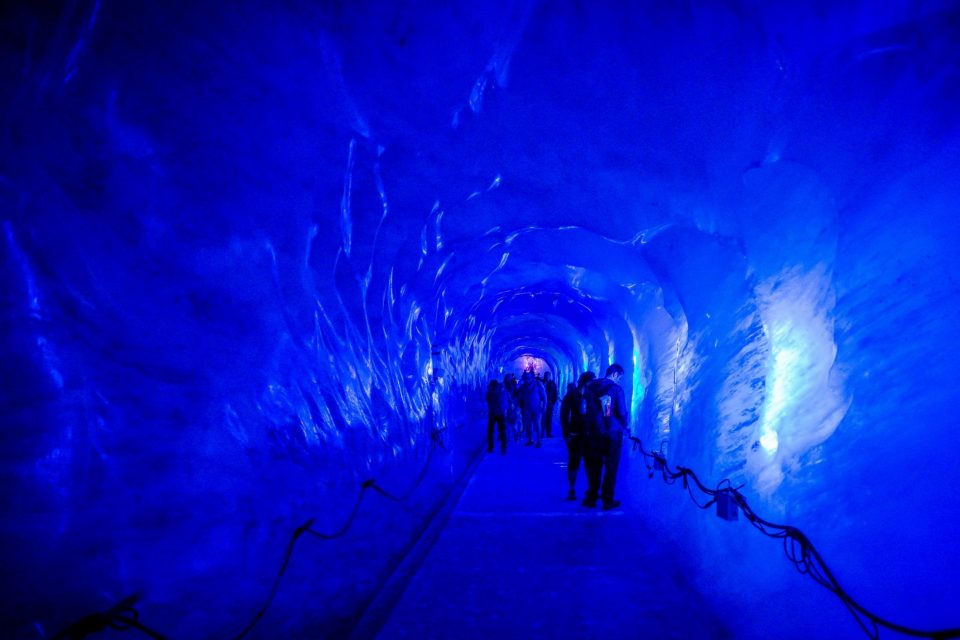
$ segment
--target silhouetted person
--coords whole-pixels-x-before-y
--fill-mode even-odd
[[[504,375],[504,385],[511,396],[515,397],[517,392],[518,384],[517,380],[514,374],[510,373]]]
[[[529,372],[525,372],[522,377],[520,386],[518,391],[522,410],[524,430],[527,440],[524,446],[532,446],[534,435],[536,438],[536,447],[540,447],[540,426],[543,412],[546,402],[546,395],[543,385]]]
[[[494,452],[494,426],[497,426],[501,443],[501,453],[506,453],[506,418],[510,403],[508,393],[498,380],[490,380],[486,395],[488,407],[488,452]]]
[[[613,498],[622,446],[623,432],[628,429],[629,415],[625,404],[624,393],[619,383],[624,373],[623,368],[617,364],[611,364],[606,371],[605,377],[593,381],[586,386],[585,395],[588,413],[585,417],[587,428],[587,443],[585,461],[587,469],[588,485],[587,495],[583,501],[584,506],[596,507],[598,491],[605,510],[618,507],[621,503]]]
[[[583,393],[584,387],[595,378],[595,373],[587,371],[581,375],[577,384],[568,383],[567,391],[561,403],[560,418],[562,433],[568,452],[568,460],[567,471],[569,486],[567,500],[576,500],[575,483],[577,474],[584,456],[586,438],[585,433],[584,416],[586,409]]]
[[[509,406],[506,421],[511,430],[515,442],[519,442],[523,435],[522,413],[520,409],[518,395],[518,384],[514,374],[509,373],[504,375],[504,387],[508,395],[509,401]]]
[[[543,377],[546,396],[546,406],[544,416],[544,423],[545,437],[552,438],[552,424],[553,414],[558,398],[558,390],[556,382],[551,379],[552,377],[550,372],[545,372]]]

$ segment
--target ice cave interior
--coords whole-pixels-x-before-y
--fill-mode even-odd
[[[960,626],[960,432],[957,428],[960,365],[960,10],[955,2],[537,1],[126,2],[7,2],[1,12],[3,81],[0,269],[4,356],[0,361],[3,592],[0,623],[13,637],[49,638],[83,616],[117,607],[172,638],[237,636],[265,604],[292,533],[309,520],[314,530],[333,532],[356,510],[349,533],[334,540],[301,539],[281,586],[250,637],[343,637],[485,447],[485,382],[527,362],[551,371],[563,387],[583,372],[621,363],[633,436],[712,485],[726,478],[762,517],[801,528],[857,600],[898,625],[927,630]],[[725,611],[735,637],[863,637],[837,598],[785,560],[781,543],[692,507],[680,489],[649,480],[638,463],[622,482],[635,484],[647,517],[685,551],[687,579]],[[382,487],[417,487],[402,505],[373,496],[357,501],[373,479]]]

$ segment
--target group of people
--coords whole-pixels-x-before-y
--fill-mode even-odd
[[[604,510],[618,508],[621,502],[613,498],[624,433],[629,427],[629,414],[620,382],[625,370],[618,364],[611,364],[601,379],[589,371],[582,374],[576,384],[570,382],[561,403],[560,418],[562,433],[568,452],[568,500],[576,500],[575,481],[582,463],[587,477],[587,489],[581,504],[587,507],[596,507],[599,500]],[[549,372],[540,375],[528,370],[523,373],[518,382],[513,374],[505,375],[502,383],[494,378],[489,384],[486,396],[489,411],[488,428],[488,451],[493,453],[495,428],[499,433],[502,454],[507,452],[507,425],[511,426],[515,441],[526,438],[525,446],[541,447],[541,437],[552,437],[552,421],[554,408],[558,398],[557,387]]]
[[[512,372],[505,375],[502,383],[495,379],[489,382],[486,397],[489,411],[488,428],[488,452],[494,451],[494,429],[498,429],[501,446],[501,453],[506,453],[507,441],[507,427],[509,426],[515,442],[526,439],[525,446],[541,447],[541,438],[552,438],[553,415],[558,398],[558,389],[549,371],[541,374],[528,370],[523,372],[519,381]]]

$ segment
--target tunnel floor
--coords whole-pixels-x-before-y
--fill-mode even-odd
[[[561,438],[544,439],[542,448],[512,446],[506,455],[485,454],[444,527],[379,632],[379,638],[601,637],[732,638],[709,602],[694,589],[681,570],[680,548],[666,542],[664,533],[650,528],[639,505],[624,488],[617,492],[623,506],[608,513],[566,500],[566,449]],[[586,482],[581,469],[577,482],[578,497],[582,497]]]

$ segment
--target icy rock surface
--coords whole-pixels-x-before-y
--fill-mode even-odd
[[[334,532],[349,518],[365,480],[411,497],[400,505],[368,491],[347,534],[333,541],[300,539],[280,592],[252,636],[345,635],[484,444],[483,385],[525,355],[541,359],[564,385],[583,371],[621,362],[634,433],[713,484],[728,477],[768,519],[792,523],[809,534],[851,594],[877,613],[903,624],[930,629],[957,625],[960,518],[956,379],[960,379],[960,254],[959,14],[951,3],[848,3],[790,10],[753,4],[565,3],[295,3],[278,7],[91,1],[57,7],[27,3],[4,8],[0,275],[2,304],[2,625],[14,637],[49,637],[76,619],[136,593],[142,622],[171,637],[231,637],[243,629],[267,599],[291,533],[311,517],[317,531]],[[860,632],[838,601],[787,565],[776,542],[692,508],[676,488],[654,484],[636,463],[623,481],[650,498],[649,517],[689,552],[689,568],[703,594],[740,625],[738,637],[859,637]]]

